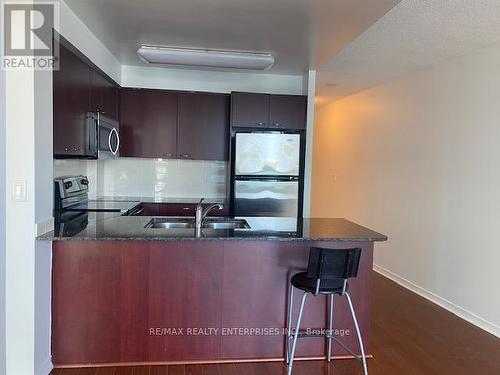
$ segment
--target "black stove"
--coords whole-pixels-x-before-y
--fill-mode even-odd
[[[83,230],[88,224],[89,220],[96,220],[99,218],[111,217],[119,215],[126,216],[136,216],[141,214],[143,210],[143,206],[141,202],[137,201],[90,200],[88,197],[88,188],[89,182],[86,176],[79,175],[75,176],[63,176],[54,179],[54,207],[55,231],[61,234],[76,234]]]

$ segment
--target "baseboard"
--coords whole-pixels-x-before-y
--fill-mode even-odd
[[[142,362],[127,362],[105,363],[100,363],[68,364],[67,365],[59,364],[54,365],[54,368],[68,369],[75,368],[85,368],[90,367],[94,368],[107,367],[121,367],[125,366],[129,367],[136,366],[149,366],[172,365],[184,365],[207,364],[247,363],[280,362],[285,362],[285,357],[277,357],[275,358],[231,359],[209,360],[170,361]],[[309,361],[326,360],[326,356],[317,356],[313,357],[296,357],[293,361]],[[352,355],[334,355],[331,360],[346,360],[355,359]],[[373,355],[367,353],[366,358],[368,359],[372,359]]]
[[[51,358],[49,355],[37,369],[35,369],[35,375],[49,375],[53,368],[54,367],[52,363]]]
[[[434,303],[459,317],[493,335],[500,338],[500,327],[457,305],[427,290],[381,266],[374,264],[373,269],[376,272],[388,278],[403,287]]]

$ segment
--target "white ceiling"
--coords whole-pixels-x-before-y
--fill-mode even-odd
[[[64,0],[77,15],[124,65],[140,65],[145,64],[135,55],[139,45],[144,44],[200,48],[272,52],[277,59],[269,73],[301,74],[309,68],[314,69],[330,60],[332,56],[363,32],[401,0]]]
[[[480,48],[500,42],[500,0],[403,0],[359,37],[342,50],[328,63],[318,70],[317,93],[322,98],[339,98],[405,75],[413,71],[430,67],[449,59],[464,55]]]

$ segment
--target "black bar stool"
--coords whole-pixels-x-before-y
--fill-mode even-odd
[[[361,252],[361,248],[341,249],[326,249],[314,247],[310,249],[307,272],[296,273],[291,279],[288,317],[286,357],[288,365],[288,375],[291,375],[298,337],[325,337],[327,341],[327,360],[331,362],[332,350],[332,339],[334,340],[353,356],[362,362],[365,375],[368,375],[366,358],[361,334],[351,299],[347,292],[348,288],[347,279],[357,276]],[[333,298],[335,294],[346,297],[356,330],[361,353],[361,357],[354,353],[333,335]],[[321,293],[329,296],[329,326],[326,334],[310,334],[303,332],[299,332],[306,298],[310,292],[314,297]],[[293,335],[291,325],[294,288],[304,291],[302,298],[295,331]]]

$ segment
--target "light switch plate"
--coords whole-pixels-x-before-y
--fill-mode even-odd
[[[15,179],[13,183],[12,190],[12,201],[17,202],[26,202],[27,200],[27,181],[24,179]]]

